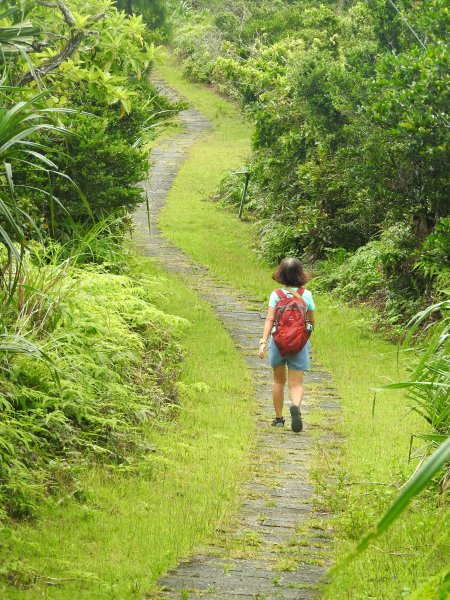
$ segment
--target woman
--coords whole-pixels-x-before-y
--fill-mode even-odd
[[[300,409],[303,396],[303,381],[304,371],[309,370],[309,355],[310,345],[309,340],[299,352],[282,356],[271,335],[274,322],[277,304],[280,299],[275,289],[270,296],[268,312],[264,327],[263,336],[260,342],[259,355],[262,360],[265,356],[270,335],[269,352],[269,362],[273,370],[274,379],[273,388],[273,401],[275,412],[275,418],[272,423],[273,426],[284,426],[285,420],[283,416],[284,388],[286,381],[286,365],[287,367],[287,379],[292,404],[290,408],[292,432],[300,432],[303,427]],[[304,271],[300,260],[296,258],[284,258],[271,278],[283,286],[281,290],[288,298],[299,297],[298,289],[306,305],[306,319],[308,329],[312,331],[314,324],[314,314],[315,306],[311,292],[303,287],[308,278]]]

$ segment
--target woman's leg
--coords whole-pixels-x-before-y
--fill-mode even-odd
[[[303,396],[303,381],[304,371],[299,371],[291,369],[288,369],[288,383],[290,394],[291,401],[294,406],[300,406]]]
[[[273,403],[276,415],[276,417],[282,417],[283,408],[284,400],[284,388],[286,381],[286,365],[281,365],[273,368],[274,381],[273,386]]]

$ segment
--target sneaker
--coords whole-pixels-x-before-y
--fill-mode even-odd
[[[272,422],[271,426],[283,426],[285,425],[285,421],[284,417],[276,417]]]
[[[291,419],[291,427],[292,431],[297,433],[302,431],[303,427],[300,410],[298,406],[293,405],[290,407]]]

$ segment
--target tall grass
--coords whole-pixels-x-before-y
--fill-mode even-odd
[[[38,239],[42,239],[42,232],[30,214],[25,211],[18,199],[14,179],[14,166],[18,165],[52,174],[63,176],[58,170],[57,166],[49,157],[53,152],[45,137],[54,134],[68,134],[67,130],[58,124],[54,124],[51,119],[55,112],[75,112],[69,109],[46,108],[43,102],[51,92],[45,91],[33,96],[26,101],[12,102],[7,93],[12,89],[16,93],[22,93],[25,97],[30,91],[0,85],[0,97],[4,97],[5,106],[0,109],[0,242],[7,252],[0,254],[0,304],[8,305],[12,298],[18,283],[25,249],[28,239],[27,231],[29,228]],[[64,209],[59,199],[52,194],[50,190],[34,189],[31,191],[43,193],[48,199],[51,213],[54,217],[54,207],[57,203]],[[90,211],[83,194],[78,190],[81,199]]]
[[[422,341],[412,345],[410,351],[420,359],[414,358],[412,371],[408,382],[398,384],[398,387],[408,388],[408,399],[413,409],[428,423],[432,431],[420,436],[434,444],[442,442],[448,437],[450,425],[450,298],[431,306],[417,314],[410,323],[410,331],[404,344],[411,344],[414,337],[426,323],[426,335],[422,335]]]
[[[381,390],[398,389],[408,389],[407,397],[412,407],[431,427],[431,431],[417,435],[428,442],[428,449],[424,456],[424,461],[401,490],[399,494],[371,531],[359,542],[355,552],[347,557],[343,564],[348,564],[350,560],[355,559],[364,551],[398,519],[416,496],[429,486],[438,474],[442,477],[440,482],[442,494],[446,493],[450,480],[450,405],[449,401],[450,377],[450,355],[449,351],[450,325],[450,300],[445,300],[418,313],[410,322],[410,331],[405,344],[410,344],[419,328],[433,316],[438,316],[426,327],[427,335],[422,335],[422,342],[414,344],[411,349],[418,358],[413,359],[413,369],[408,381],[384,386]],[[427,583],[421,586],[414,598],[446,598],[450,590],[450,573],[447,567],[440,576],[431,575]],[[426,460],[426,455],[430,452],[434,448],[430,458]]]

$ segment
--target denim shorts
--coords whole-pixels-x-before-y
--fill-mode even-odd
[[[310,342],[309,340],[299,353],[282,356],[272,338],[270,338],[269,347],[269,363],[272,368],[287,364],[288,368],[297,371],[305,371],[310,369]]]

